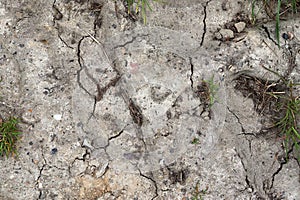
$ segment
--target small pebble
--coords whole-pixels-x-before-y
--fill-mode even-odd
[[[83,143],[82,141],[82,147],[85,147],[90,149],[94,149],[94,148],[87,139],[84,139]]]
[[[206,111],[202,113],[202,117],[208,117],[209,116],[209,112],[207,111]]]
[[[56,154],[58,150],[56,149],[58,148],[55,148],[51,149],[51,155],[52,155]]]
[[[62,115],[60,114],[57,114],[53,115],[53,117],[54,119],[59,121],[60,120],[62,119]]]
[[[288,33],[283,33],[282,36],[285,40],[292,40],[294,38],[294,34],[291,32],[286,32]]]
[[[218,32],[221,34],[223,40],[224,39],[230,39],[234,38],[234,32],[232,30],[228,29],[222,29]]]
[[[290,40],[291,40],[295,37],[293,33],[291,32],[286,33],[288,34],[289,41]]]
[[[239,23],[235,23],[235,25],[234,25],[238,33],[242,32],[245,28],[246,27],[246,23],[244,22],[237,22]]]
[[[282,35],[283,39],[288,40],[289,38],[288,34],[287,33],[283,33]]]

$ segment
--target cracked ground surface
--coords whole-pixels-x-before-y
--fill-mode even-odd
[[[270,22],[258,27],[251,27],[248,20],[250,3],[230,0],[218,1],[214,0],[206,1],[196,0],[182,1],[168,0],[166,4],[152,4],[153,12],[147,14],[147,26],[136,17],[127,13],[121,1],[82,0],[74,1],[0,1],[0,31],[1,119],[14,114],[21,119],[22,139],[18,144],[19,156],[14,158],[1,158],[1,168],[0,199],[191,199],[195,197],[207,199],[300,199],[299,162],[291,155],[288,163],[279,138],[272,131],[262,133],[267,119],[255,111],[253,101],[234,89],[234,79],[238,74],[250,71],[257,76],[277,80],[276,76],[266,71],[262,65],[299,81],[299,40],[281,41],[284,48],[279,49],[274,38],[274,23]],[[218,89],[215,103],[209,108],[203,100],[203,81],[212,78]],[[292,31],[296,37],[300,37],[299,19],[281,23],[282,31]],[[246,28],[239,32],[231,26],[238,22],[246,22]],[[229,31],[234,36],[224,35]]]

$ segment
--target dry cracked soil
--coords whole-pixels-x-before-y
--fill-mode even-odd
[[[294,37],[280,40],[279,49],[275,37],[275,21],[267,19],[263,12],[257,14],[257,25],[250,24],[251,6],[249,1],[225,0],[191,0],[187,1],[167,0],[162,3],[151,3],[152,12],[147,12],[147,24],[143,24],[142,18],[134,13],[127,13],[125,1],[99,0],[0,0],[0,61],[1,89],[0,116],[3,120],[13,115],[20,119],[21,140],[17,144],[18,156],[0,159],[0,199],[6,200],[41,199],[83,200],[106,199],[281,199],[300,199],[300,165],[291,148],[288,161],[282,146],[283,139],[270,127],[270,119],[255,109],[255,100],[237,89],[236,77],[246,73],[269,80],[278,80],[277,76],[264,68],[266,67],[299,82],[299,59],[300,18],[296,15],[280,22],[281,33],[293,33]]]

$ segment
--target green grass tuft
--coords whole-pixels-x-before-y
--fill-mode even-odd
[[[284,147],[287,159],[288,157],[288,153],[292,146],[296,147],[294,152],[299,155],[296,156],[300,162],[300,138],[299,127],[297,123],[299,119],[300,115],[300,101],[299,97],[297,97],[293,96],[293,94],[292,90],[293,84],[290,83],[290,92],[289,96],[279,96],[282,100],[281,106],[280,110],[284,113],[283,117],[274,124],[279,128],[280,132],[284,139]]]
[[[280,134],[284,140],[284,149],[286,154],[286,158],[288,158],[288,154],[292,146],[294,145],[296,157],[300,163],[300,135],[299,130],[300,128],[297,122],[299,121],[300,113],[300,96],[294,96],[294,87],[299,86],[299,83],[294,83],[281,75],[274,71],[264,67],[264,69],[268,70],[278,76],[284,85],[285,91],[279,93],[283,95],[279,95],[272,92],[268,94],[277,99],[279,103],[279,107],[275,113],[281,114],[282,112],[283,116],[275,121],[275,125],[279,130]]]
[[[12,117],[13,118],[10,118],[6,121],[1,121],[0,126],[0,156],[4,156],[5,155],[7,157],[11,155],[15,155],[17,154],[16,147],[16,142],[19,140],[21,132],[17,129],[18,121],[17,119]]]

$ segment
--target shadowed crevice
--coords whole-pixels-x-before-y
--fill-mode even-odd
[[[207,1],[203,7],[204,14],[203,21],[203,32],[200,44],[200,46],[203,46],[204,41],[207,29],[206,21],[207,17],[207,7],[209,3],[211,0]]]

